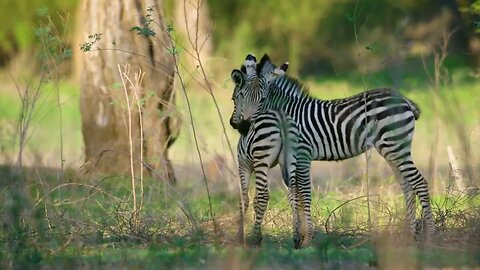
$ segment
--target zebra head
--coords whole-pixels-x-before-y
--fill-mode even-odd
[[[231,72],[231,77],[235,85],[232,98],[234,102],[234,109],[230,121],[230,125],[242,134],[247,134],[252,118],[257,110],[261,105],[268,92],[267,92],[270,85],[277,77],[284,75],[288,67],[288,62],[284,63],[281,67],[276,68],[270,60],[269,55],[264,55],[258,65],[257,64],[255,56],[248,54],[242,67],[241,70],[235,69]]]

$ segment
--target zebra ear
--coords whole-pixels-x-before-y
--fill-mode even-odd
[[[231,77],[236,86],[243,84],[243,79],[244,81],[243,75],[241,71],[237,69],[234,69],[231,74]]]
[[[270,58],[267,54],[264,54],[259,63],[257,66],[257,74],[262,75],[268,74],[272,72],[276,67],[272,62]]]
[[[275,77],[276,76],[281,76],[285,75],[286,72],[288,68],[289,64],[290,63],[286,62],[281,66],[277,68],[273,71]]]
[[[246,73],[248,77],[249,76],[257,75],[256,73],[257,61],[256,57],[252,54],[248,54],[244,62],[244,65],[246,69]]]

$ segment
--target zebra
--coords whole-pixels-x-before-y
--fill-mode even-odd
[[[310,209],[311,199],[311,189],[310,170],[312,160],[343,160],[357,156],[374,147],[387,162],[400,182],[405,197],[406,209],[406,221],[412,233],[416,233],[416,200],[418,196],[422,209],[425,235],[428,239],[435,232],[435,225],[432,214],[427,182],[413,162],[411,155],[411,144],[416,120],[420,117],[420,109],[415,103],[397,92],[386,88],[369,90],[346,98],[330,100],[322,100],[310,96],[307,87],[296,79],[287,75],[279,77],[269,84],[265,75],[275,68],[268,55],[264,55],[259,64],[254,63],[246,67],[243,84],[235,86],[234,107],[230,122],[235,129],[249,122],[260,112],[267,110],[283,111],[296,122],[300,133],[296,158],[296,182],[299,204],[299,214],[301,225],[301,247],[308,246],[312,240],[313,232]]]
[[[298,141],[299,132],[294,121],[284,113],[280,111],[270,110],[259,112],[258,116],[253,116],[250,121],[243,126],[238,128],[241,135],[237,146],[240,182],[241,189],[240,196],[240,213],[237,237],[239,241],[244,242],[244,216],[249,204],[248,192],[249,178],[253,172],[255,175],[255,182],[256,192],[254,201],[255,219],[251,244],[255,245],[259,245],[262,239],[261,226],[268,203],[269,199],[269,191],[267,175],[269,169],[279,163],[282,170],[283,183],[288,188],[288,199],[292,209],[294,232],[294,239],[295,247],[299,248],[300,238],[300,232],[297,206],[295,178],[296,164],[296,148]],[[269,73],[269,80],[271,81],[277,76],[284,74],[288,64]],[[232,72],[231,76],[236,85],[241,85],[243,80],[243,75],[236,72]]]

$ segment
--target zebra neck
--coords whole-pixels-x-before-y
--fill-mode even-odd
[[[323,107],[331,105],[329,101],[320,99],[306,95],[302,93],[289,91],[283,91],[277,88],[272,91],[269,91],[261,106],[261,110],[266,110],[270,109],[275,110],[285,110],[289,106],[297,104],[302,104],[312,102],[319,104]]]

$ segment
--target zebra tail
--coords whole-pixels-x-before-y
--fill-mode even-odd
[[[295,164],[296,150],[297,143],[296,140],[298,138],[290,138],[289,133],[290,124],[286,118],[286,117],[283,113],[281,116],[282,121],[280,122],[281,128],[280,127],[281,133],[281,138],[283,145],[283,155],[284,161],[283,159],[284,166],[282,166],[282,176],[285,181],[290,179],[290,175],[289,170],[291,170],[289,164]],[[288,186],[290,187],[292,183],[288,182]],[[296,167],[292,170],[296,171]]]
[[[282,176],[284,183],[287,183],[288,180],[289,182],[288,162],[289,158],[288,156],[290,152],[290,144],[288,140],[288,130],[286,126],[287,124],[283,115],[281,115],[280,128],[281,133],[280,133],[283,146],[283,164],[284,164],[281,169],[282,169]],[[290,186],[290,183],[288,182],[288,186]]]
[[[420,118],[421,112],[420,107],[413,101],[409,99],[407,99],[409,106],[412,111],[414,115],[415,120],[418,120]]]

